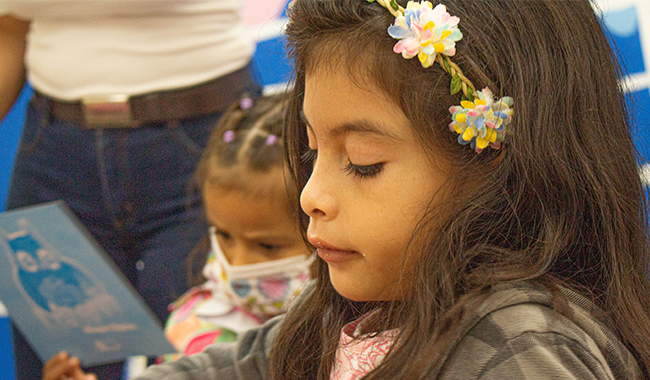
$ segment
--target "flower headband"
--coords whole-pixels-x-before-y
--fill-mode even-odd
[[[451,95],[463,91],[461,105],[449,107],[452,121],[449,125],[450,130],[458,134],[458,143],[463,144],[471,144],[472,148],[478,153],[488,146],[494,149],[499,149],[506,136],[507,128],[513,116],[513,99],[505,96],[495,101],[492,91],[487,87],[478,92],[471,81],[465,77],[460,68],[448,58],[456,54],[455,45],[463,36],[458,27],[460,19],[449,14],[444,4],[439,4],[434,8],[430,1],[409,1],[405,10],[394,0],[366,0],[370,2],[376,2],[391,12],[396,18],[394,25],[388,27],[388,34],[399,41],[395,44],[393,50],[408,60],[417,56],[424,68],[429,68],[435,61],[452,77],[450,87]]]

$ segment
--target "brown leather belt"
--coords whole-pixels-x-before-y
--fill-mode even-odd
[[[205,83],[186,88],[155,92],[146,94],[130,96],[119,94],[86,97],[79,101],[70,102],[53,99],[35,91],[35,99],[44,103],[51,116],[56,119],[80,124],[87,128],[133,128],[148,124],[161,123],[204,115],[222,111],[238,100],[243,92],[251,89],[252,81],[248,67],[239,70]]]

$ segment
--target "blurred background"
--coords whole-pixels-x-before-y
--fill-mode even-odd
[[[594,0],[598,13],[602,13],[604,25],[608,30],[612,44],[619,54],[626,73],[620,81],[627,94],[636,142],[643,159],[640,163],[640,172],[646,184],[650,184],[650,164],[644,161],[650,159],[650,73],[647,69],[650,64],[650,0]],[[285,55],[282,31],[287,21],[286,14],[286,6],[289,0],[245,0],[244,17],[251,33],[258,42],[257,49],[253,59],[258,77],[266,92],[280,91],[285,88],[290,75],[291,65]],[[22,129],[26,105],[33,92],[27,85],[11,111],[0,124],[0,212],[4,210],[12,166]],[[9,322],[5,309],[0,302],[0,380],[14,380],[14,371]],[[595,102],[604,100],[594,99]]]

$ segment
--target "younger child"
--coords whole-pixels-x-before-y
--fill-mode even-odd
[[[209,231],[210,251],[203,273],[207,281],[189,291],[171,306],[172,310],[165,329],[167,337],[182,354],[189,355],[202,351],[204,347],[214,342],[234,341],[238,333],[259,325],[270,318],[285,311],[286,303],[301,291],[309,277],[310,253],[302,238],[293,206],[287,189],[283,159],[282,122],[286,99],[282,94],[255,99],[245,98],[226,113],[211,137],[197,169],[196,181],[202,193],[207,219],[212,226]]]
[[[295,211],[290,200],[290,191],[286,190],[281,119],[287,98],[279,94],[256,99],[244,98],[224,115],[211,137],[197,169],[196,182],[202,194],[207,218],[211,225],[208,239],[211,250],[202,273],[206,280],[202,285],[194,287],[172,305],[172,311],[165,328],[165,333],[181,355],[189,355],[199,352],[210,343],[233,341],[240,332],[258,326],[271,317],[284,312],[287,302],[299,293],[309,277],[310,253],[301,236]],[[62,354],[53,358],[44,368],[44,379],[58,379],[64,372],[72,376],[80,373],[77,360]],[[176,353],[164,359],[171,360],[180,356]]]

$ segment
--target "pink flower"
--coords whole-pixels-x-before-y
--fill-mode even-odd
[[[394,24],[388,28],[389,35],[399,40],[394,47],[395,52],[401,54],[404,58],[409,59],[418,56],[424,68],[431,66],[439,53],[448,56],[456,55],[455,43],[462,38],[462,34],[458,28],[459,18],[448,13],[444,5],[439,4],[434,8],[429,1],[416,2],[410,1],[403,13],[397,17]]]

